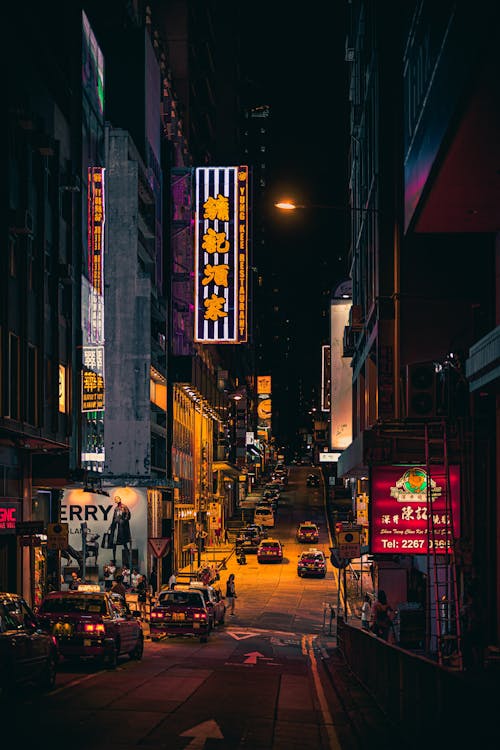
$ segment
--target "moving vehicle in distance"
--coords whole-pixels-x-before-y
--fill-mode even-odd
[[[269,539],[262,540],[257,551],[257,560],[259,563],[270,562],[283,562],[283,544],[277,539],[267,538]]]
[[[261,525],[265,527],[269,527],[273,528],[275,525],[275,515],[271,507],[266,505],[258,505],[254,510],[254,523]]]
[[[319,529],[316,523],[309,521],[305,521],[300,523],[299,524],[296,533],[296,537],[297,541],[301,543],[306,542],[319,542]]]
[[[13,695],[19,686],[34,685],[42,691],[49,691],[55,686],[58,660],[57,641],[49,634],[42,632],[38,616],[34,613],[22,596],[8,592],[0,592],[0,702]]]
[[[297,572],[299,577],[303,577],[308,576],[324,578],[326,575],[326,568],[327,564],[325,555],[321,549],[311,548],[308,550],[302,552],[299,556],[297,566]]]
[[[320,485],[320,479],[318,475],[312,473],[307,476],[306,481],[306,486],[309,487],[319,487]]]

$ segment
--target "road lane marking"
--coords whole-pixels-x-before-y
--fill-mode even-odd
[[[94,674],[83,676],[85,677],[78,678],[69,682],[54,690],[50,691],[50,695],[56,695],[62,692],[67,689],[77,686],[90,679],[94,679],[102,673],[99,672]]]
[[[342,750],[333,722],[321,681],[319,675],[318,667],[312,641],[315,635],[305,635],[302,639],[302,652],[309,656],[316,692],[323,717],[323,721],[328,737],[330,750]]]
[[[181,733],[179,736],[184,737],[191,737],[193,738],[189,744],[185,748],[185,750],[200,750],[205,747],[205,743],[207,739],[224,739],[224,737],[219,726],[215,720],[208,720],[197,725]]]

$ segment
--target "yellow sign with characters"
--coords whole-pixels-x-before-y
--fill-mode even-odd
[[[54,550],[60,550],[68,548],[68,541],[69,527],[67,523],[49,523],[47,526],[47,549]]]
[[[351,559],[360,557],[361,553],[361,535],[359,530],[344,530],[336,533],[336,537],[338,552],[340,558]]]

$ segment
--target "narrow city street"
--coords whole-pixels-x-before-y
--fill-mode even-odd
[[[315,748],[327,750],[358,750],[369,740],[373,748],[386,731],[395,732],[346,668],[336,649],[335,628],[324,614],[326,604],[337,600],[336,573],[329,563],[326,579],[298,578],[296,564],[302,547],[294,538],[299,521],[312,520],[320,525],[320,541],[316,546],[329,555],[329,537],[324,514],[323,488],[306,488],[306,469],[302,467],[291,470],[289,486],[281,498],[276,526],[268,532],[284,544],[284,561],[277,564],[259,564],[255,555],[247,555],[247,565],[239,566],[231,552],[217,584],[224,592],[227,576],[234,571],[237,595],[235,616],[227,615],[225,626],[218,626],[204,645],[198,639],[175,637],[156,642],[147,641],[142,662],[121,660],[116,671],[102,669],[91,663],[63,663],[54,691],[41,699],[27,690],[15,708],[19,739],[23,745],[49,736],[51,747],[131,748],[135,747],[276,750]],[[221,559],[221,551],[206,552],[207,558]],[[20,720],[28,714],[30,722]]]

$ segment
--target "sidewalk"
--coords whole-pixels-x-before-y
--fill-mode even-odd
[[[196,577],[196,573],[199,567],[208,566],[215,568],[217,572],[227,570],[227,566],[234,558],[235,547],[233,543],[222,544],[211,546],[206,546],[204,551],[201,554],[201,566],[197,565],[197,554],[191,565],[182,568],[177,571],[178,580],[192,577]]]

